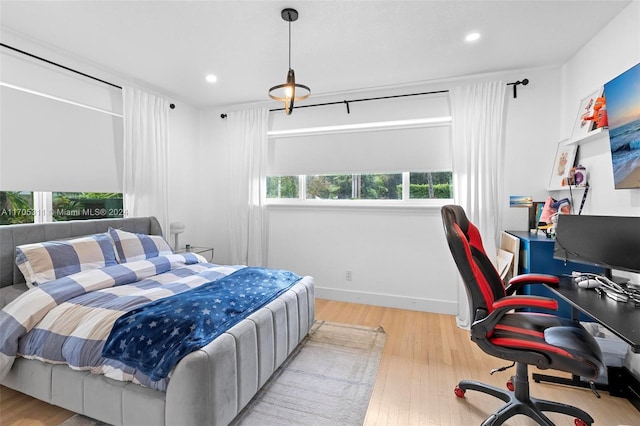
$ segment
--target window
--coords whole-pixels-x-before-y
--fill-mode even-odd
[[[362,174],[340,175],[320,175],[306,176],[306,191],[305,198],[310,199],[341,199],[364,200],[401,199],[402,190],[398,186],[402,181],[402,174]]]
[[[302,199],[325,200],[402,200],[449,199],[453,198],[452,189],[452,171],[443,172],[412,172],[398,173],[323,175],[291,176],[268,176],[267,181],[268,186],[267,199]],[[403,194],[404,180],[408,181],[409,191],[407,195]],[[305,191],[299,191],[300,187]],[[299,185],[301,179],[303,184]]]
[[[287,203],[287,199],[299,202],[318,200],[349,202],[374,201],[379,204],[439,205],[443,200],[452,198],[451,121],[448,94],[426,97],[400,98],[378,103],[361,103],[347,115],[339,108],[326,110],[323,114],[300,110],[293,121],[274,114],[268,143],[267,186],[267,198],[269,203]]]
[[[452,176],[452,171],[447,171],[445,172],[426,172],[418,173],[416,172],[410,173],[410,186],[409,197],[412,199],[453,199]]]
[[[54,192],[52,195],[52,213],[53,221],[83,220],[90,219],[113,218],[123,218],[123,199],[121,193],[65,192]]]
[[[2,124],[0,128],[0,177],[3,208],[21,205],[14,195],[21,194],[30,199],[31,214],[21,215],[22,210],[11,210],[12,216],[0,215],[0,223],[23,221],[39,222],[69,219],[68,215],[54,213],[54,196],[51,191],[84,191],[88,190],[104,192],[122,191],[123,126],[122,111],[122,94],[119,88],[103,84],[52,65],[34,61],[26,56],[13,54],[3,49],[0,53],[2,72],[0,80],[0,109],[2,113]],[[82,215],[73,210],[75,217]]]
[[[122,193],[114,193],[70,192],[28,192],[0,191],[0,225],[27,223],[93,219],[110,218],[119,218],[124,217]]]
[[[0,191],[0,225],[30,223],[34,223],[34,208],[33,193],[25,191]]]
[[[267,179],[267,198],[282,199],[295,198],[299,198],[299,176],[269,176]]]

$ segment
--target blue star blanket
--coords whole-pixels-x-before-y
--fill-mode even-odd
[[[228,329],[293,286],[301,277],[289,271],[246,267],[227,276],[182,293],[156,301],[128,312],[116,321],[106,342],[102,353],[103,357],[117,360],[148,375],[153,380],[159,380],[167,377],[177,363],[186,355],[205,346]]]

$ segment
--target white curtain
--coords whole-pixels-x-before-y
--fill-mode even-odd
[[[267,266],[267,235],[265,202],[266,198],[267,142],[268,121],[269,111],[265,109],[255,109],[229,113],[227,117],[230,142],[230,164],[229,195],[230,235],[231,263],[255,266]]]
[[[169,238],[168,195],[168,124],[169,102],[135,88],[123,87],[123,94],[124,142],[123,147],[124,162],[123,171],[123,198],[125,217],[155,216],[160,222],[165,238]]]
[[[495,258],[496,249],[502,221],[501,206],[504,201],[502,192],[504,163],[504,123],[506,86],[504,82],[486,82],[455,88],[450,91],[453,123],[452,141],[454,202],[463,207],[470,221],[478,227],[482,236],[485,249],[490,258]],[[470,323],[469,303],[463,284],[459,280],[459,311],[457,320],[460,327],[468,327]]]

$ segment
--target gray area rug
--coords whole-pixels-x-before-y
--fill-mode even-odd
[[[386,338],[384,330],[319,321],[315,322],[309,334],[231,424],[235,426],[285,426],[362,425],[367,411]],[[105,426],[106,424],[77,414],[60,426]]]

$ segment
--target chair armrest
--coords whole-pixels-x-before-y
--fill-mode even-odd
[[[505,292],[509,295],[514,293],[523,286],[529,284],[539,284],[558,285],[559,281],[558,277],[554,275],[534,273],[530,273],[528,274],[524,274],[518,275],[509,280],[508,284],[505,288]]]
[[[535,308],[557,310],[558,308],[558,301],[554,299],[540,296],[524,295],[516,295],[514,296],[508,296],[500,299],[493,303],[494,311],[488,316],[498,315],[502,316],[510,310],[524,308]]]
[[[554,299],[540,296],[520,295],[503,297],[492,304],[493,310],[488,316],[473,323],[471,327],[472,336],[478,338],[485,338],[489,336],[497,324],[504,316],[508,312],[514,309],[529,308],[533,308],[554,310],[558,310],[558,301]]]

